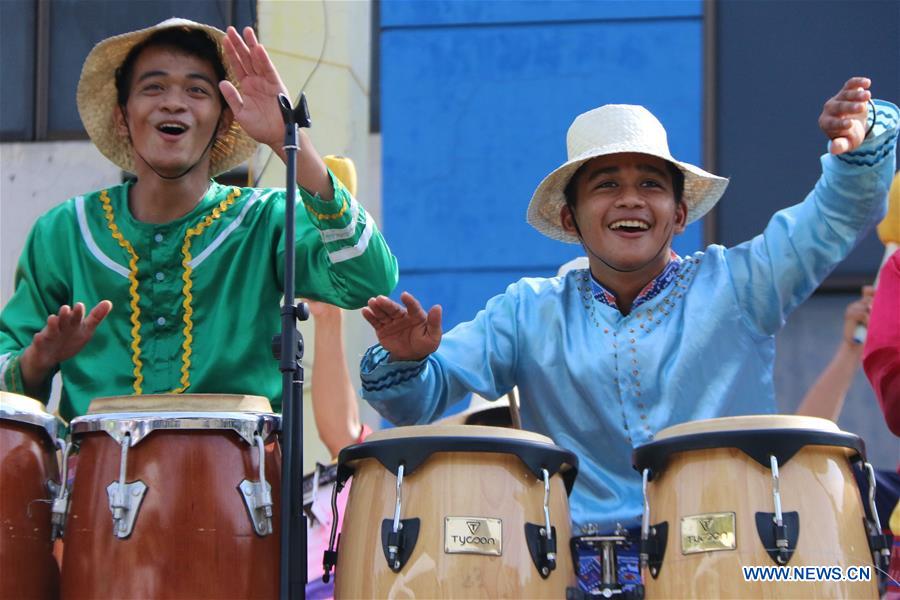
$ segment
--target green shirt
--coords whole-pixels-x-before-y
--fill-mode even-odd
[[[277,189],[233,188],[213,183],[196,208],[182,218],[161,225],[136,221],[127,208],[130,182],[66,201],[41,217],[31,231],[17,268],[14,294],[0,315],[0,389],[24,394],[19,357],[32,338],[63,305],[83,302],[88,311],[104,298],[113,302],[113,309],[80,353],[59,365],[63,381],[60,413],[66,420],[85,413],[92,398],[113,395],[181,392],[266,395],[277,410],[280,406],[282,377],[271,351],[272,336],[280,331],[280,303],[283,292],[283,275],[285,190]],[[328,202],[300,190],[296,214],[296,295],[321,300],[346,308],[360,308],[374,295],[391,293],[397,281],[397,264],[373,220],[332,174],[336,198]],[[46,402],[50,387],[48,379],[38,397]]]

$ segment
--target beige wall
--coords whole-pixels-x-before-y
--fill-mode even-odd
[[[380,216],[380,163],[379,140],[369,134],[368,118],[371,3],[367,0],[339,2],[260,0],[258,4],[260,39],[266,45],[290,91],[296,94],[312,72],[320,53],[327,23],[326,49],[321,63],[305,88],[314,125],[309,133],[320,154],[338,154],[351,157],[355,161],[359,177],[358,199],[378,220]],[[45,143],[0,143],[0,306],[4,306],[12,293],[15,266],[29,230],[40,214],[69,197],[119,181],[120,171],[100,155],[88,141]],[[315,462],[327,462],[331,459],[318,439],[310,405],[309,386],[312,376],[314,334],[311,321],[302,326],[308,349],[306,357],[305,442],[304,470],[310,470]],[[375,338],[356,311],[345,318],[345,340],[351,374],[357,385],[359,357]],[[284,187],[284,166],[276,157],[262,176],[261,186]],[[262,149],[251,167],[258,170],[269,152]],[[366,406],[361,408],[366,421],[377,423],[377,416]]]

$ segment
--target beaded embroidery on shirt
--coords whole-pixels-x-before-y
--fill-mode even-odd
[[[674,251],[670,251],[670,260],[662,272],[658,275],[645,286],[636,297],[632,305],[632,309],[636,308],[642,304],[652,299],[668,286],[671,281],[677,274],[681,265],[682,260]],[[618,308],[616,296],[591,276],[590,278],[594,297],[599,301],[613,308]]]

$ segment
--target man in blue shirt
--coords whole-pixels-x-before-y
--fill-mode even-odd
[[[792,310],[802,303],[882,216],[893,170],[900,112],[892,103],[871,101],[870,80],[855,76],[825,104],[818,123],[830,142],[829,153],[821,158],[823,174],[804,202],[775,213],[762,235],[731,249],[716,245],[681,258],[671,251],[672,238],[717,203],[728,181],[670,156],[664,127],[642,106],[607,105],[578,116],[567,134],[568,161],[548,175],[537,189],[528,210],[528,222],[549,237],[583,245],[591,266],[553,279],[524,278],[487,303],[474,319],[442,335],[439,305],[426,313],[411,294],[402,294],[403,306],[383,297],[373,298],[363,312],[381,342],[366,353],[361,366],[363,396],[384,416],[396,424],[428,423],[469,392],[496,399],[518,384],[523,428],[547,435],[580,457],[580,471],[571,496],[573,533],[594,534],[637,525],[641,511],[641,478],[631,465],[631,450],[650,441],[655,432],[677,423],[721,416],[774,412],[773,364],[776,334]]]

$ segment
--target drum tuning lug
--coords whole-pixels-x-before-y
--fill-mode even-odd
[[[122,485],[116,481],[112,482],[107,488],[110,509],[113,516],[113,533],[117,539],[126,539],[131,535],[142,500],[148,488],[144,482],[140,480]]]
[[[776,518],[776,513],[758,512],[755,515],[757,531],[762,545],[770,557],[776,564],[785,565],[789,563],[797,547],[799,536],[799,513],[795,511],[781,512],[782,524],[778,525]]]
[[[647,528],[647,536],[641,538],[640,548],[641,564],[647,566],[651,575],[654,579],[658,577],[665,556],[668,534],[668,522],[664,521]]]
[[[420,526],[420,518],[402,519],[398,524],[396,533],[394,529],[394,519],[386,519],[382,520],[381,536],[383,551],[389,567],[394,572],[399,572],[410,558],[418,538]]]
[[[551,571],[555,570],[557,561],[556,558],[557,551],[556,542],[556,531],[555,527],[551,527],[549,537],[545,527],[532,523],[525,523],[525,535],[528,548],[533,562],[539,574],[545,579],[550,575]]]
[[[258,454],[259,481],[255,482],[245,479],[239,485],[240,491],[251,520],[255,533],[260,536],[266,536],[273,532],[272,522],[273,510],[273,504],[271,490],[271,485],[267,482],[265,474],[265,448],[262,436],[255,434],[254,441]]]
[[[58,486],[59,488],[55,494],[51,508],[51,541],[62,538],[64,534],[64,528],[68,510],[68,490],[63,486]],[[56,482],[47,482],[51,484]]]

